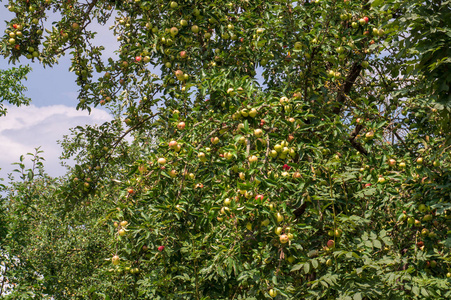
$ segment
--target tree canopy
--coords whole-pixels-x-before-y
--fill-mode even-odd
[[[2,55],[13,63],[31,59],[50,67],[63,55],[70,55],[79,88],[79,110],[103,105],[114,116],[114,120],[97,126],[78,126],[62,139],[62,160],[72,158],[77,162],[61,179],[46,176],[40,152],[30,155],[32,167],[28,167],[24,156],[18,164],[18,179],[12,182],[2,203],[1,256],[5,266],[1,294],[8,290],[7,299],[230,299],[443,299],[451,297],[449,286],[451,274],[450,247],[451,208],[449,59],[450,17],[449,1],[354,1],[180,0],[88,1],[10,1],[8,9],[15,13],[2,40]],[[117,59],[102,60],[103,46],[95,46],[94,22],[103,25],[113,17],[115,23],[110,29],[118,39]],[[58,19],[49,26],[46,21],[50,15]]]

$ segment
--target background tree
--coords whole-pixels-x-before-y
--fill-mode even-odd
[[[9,277],[16,282],[17,295],[32,286],[36,295],[50,294],[60,299],[263,299],[267,298],[292,299],[404,299],[449,297],[450,193],[449,103],[443,83],[449,61],[446,53],[426,50],[423,45],[439,45],[445,50],[450,38],[424,34],[438,28],[447,33],[447,2],[410,3],[402,1],[228,1],[120,1],[63,2],[49,1],[10,1],[9,9],[16,14],[4,39],[3,54],[13,61],[25,56],[51,66],[61,54],[71,51],[80,89],[78,109],[105,104],[115,114],[115,120],[97,127],[77,128],[63,140],[64,157],[75,157],[78,165],[69,169],[66,177],[52,183],[47,195],[30,188],[36,180],[17,184],[6,203],[11,224],[5,250],[35,277],[16,276],[14,263]],[[92,46],[94,35],[86,26],[95,21],[104,24],[113,13],[117,15],[112,29],[121,43],[117,60],[101,61],[101,47]],[[48,215],[26,209],[29,196],[49,206]],[[46,29],[43,22],[51,9],[59,12],[62,19]],[[423,28],[415,19],[432,11],[438,14]],[[30,228],[21,229],[24,219],[34,214],[42,219]],[[36,245],[45,237],[44,252],[18,246],[27,243]],[[405,48],[410,23],[420,31]],[[17,242],[31,234],[38,237]],[[151,73],[160,68],[161,76]],[[416,70],[408,66],[418,63]]]
[[[20,66],[17,68],[13,68],[5,70],[0,70],[0,116],[4,116],[8,110],[3,106],[3,102],[18,106],[23,105],[28,105],[31,100],[23,95],[27,88],[20,82],[26,79],[26,75],[31,71],[31,68],[27,66]]]

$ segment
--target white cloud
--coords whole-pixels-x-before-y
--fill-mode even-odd
[[[58,158],[61,154],[61,149],[56,140],[62,140],[63,135],[70,133],[69,129],[79,125],[90,124],[100,124],[112,119],[110,115],[105,111],[93,108],[90,116],[87,111],[77,111],[75,108],[63,105],[57,105],[38,107],[31,105],[30,106],[17,108],[17,107],[8,106],[8,111],[6,116],[0,118],[0,178],[6,179],[8,174],[16,167],[10,164],[19,161],[20,156],[30,152],[34,154],[34,149],[38,147],[45,152],[41,154],[45,159],[44,165],[46,172],[53,176],[58,176],[64,174],[65,169],[61,167]]]

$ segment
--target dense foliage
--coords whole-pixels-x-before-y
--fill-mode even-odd
[[[0,245],[6,268],[4,278],[12,288],[9,298],[103,299],[443,299],[451,297],[450,225],[451,205],[449,63],[449,1],[227,1],[88,1],[10,1],[9,10],[15,13],[4,38],[2,54],[13,62],[26,58],[51,66],[59,56],[70,52],[80,88],[78,109],[101,105],[107,107],[116,119],[98,126],[78,127],[62,140],[63,158],[74,158],[77,164],[63,178],[53,179],[44,174],[38,153],[31,158],[36,167],[27,168],[24,160],[18,166],[19,180],[13,182],[4,201],[4,236]],[[115,22],[111,29],[119,40],[118,59],[101,60],[102,47],[94,46],[95,34],[87,29],[92,22],[104,24],[114,15]],[[58,12],[61,19],[46,28],[45,20],[51,12]]]

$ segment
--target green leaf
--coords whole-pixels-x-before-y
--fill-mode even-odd
[[[354,293],[353,300],[362,300],[362,296],[361,293],[356,293],[355,295]]]

